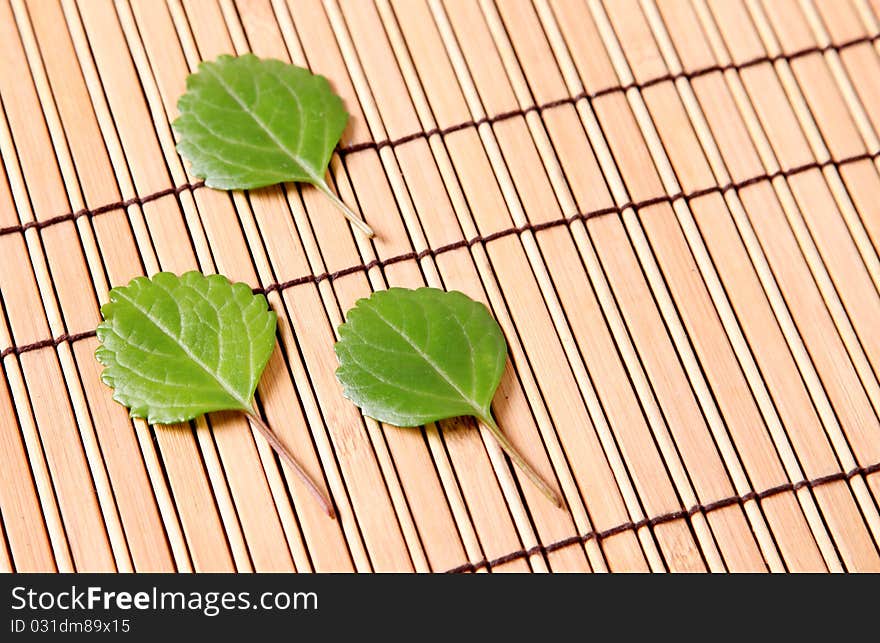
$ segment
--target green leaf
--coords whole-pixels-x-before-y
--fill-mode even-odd
[[[223,189],[251,189],[289,181],[308,182],[324,192],[354,224],[371,236],[372,232],[332,191],[324,178],[332,154],[346,126],[348,114],[340,97],[333,92],[326,78],[312,74],[309,70],[274,59],[261,59],[251,54],[238,57],[223,55],[213,62],[201,62],[198,71],[187,78],[187,91],[178,101],[179,116],[172,124],[179,136],[178,151],[190,161],[193,174],[204,178],[207,186]]]
[[[205,276],[194,271],[180,276],[161,272],[152,278],[137,277],[126,286],[111,289],[109,302],[100,309],[105,319],[96,329],[101,346],[95,355],[105,367],[102,380],[114,389],[114,399],[130,408],[132,416],[163,424],[187,421],[207,412],[223,410],[251,411],[253,396],[261,374],[272,352],[275,341],[276,315],[269,310],[264,296],[254,294],[245,283],[232,284],[222,275]]]
[[[258,382],[274,349],[276,318],[263,295],[257,295],[244,283],[232,283],[224,276],[189,272],[179,276],[164,272],[150,278],[138,277],[125,286],[112,288],[109,302],[100,307],[104,320],[96,328],[100,344],[95,356],[105,367],[101,379],[114,390],[114,399],[129,408],[131,417],[145,418],[151,424],[168,424],[188,421],[208,412],[228,410],[244,413],[333,515],[329,503],[268,426],[254,413],[253,398]]]
[[[491,403],[504,371],[507,349],[502,331],[485,306],[458,292],[447,292],[432,288],[409,289],[392,288],[358,301],[339,329],[339,340],[334,347],[340,364],[336,372],[346,397],[360,407],[367,416],[392,425],[410,427],[453,417],[472,415],[489,428],[501,446],[546,495],[561,507],[559,497],[521,457],[497,426],[491,414]]]

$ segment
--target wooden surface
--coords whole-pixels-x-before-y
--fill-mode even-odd
[[[880,553],[880,1],[867,0],[82,0],[0,0],[0,297],[0,517],[0,571],[879,571]],[[333,497],[340,519],[330,521],[243,418],[219,413],[179,427],[132,422],[100,381],[93,330],[109,288],[142,273],[215,271],[263,290],[279,316],[279,343],[257,392],[262,414]],[[493,408],[502,429],[543,475],[559,484],[568,508],[555,509],[466,418],[416,430],[385,427],[360,415],[335,382],[334,333],[348,307],[374,289],[425,284],[464,292],[488,305],[509,339],[510,360]],[[329,78],[353,116],[329,170],[336,189],[379,233],[372,242],[353,232],[316,189],[292,185],[234,194],[203,188],[174,150],[176,103],[199,60],[248,51],[305,65]]]

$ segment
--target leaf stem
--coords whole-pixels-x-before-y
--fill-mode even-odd
[[[560,496],[520,454],[498,426],[489,412],[484,415],[480,415],[476,416],[478,420],[486,426],[490,431],[503,450],[520,469],[550,501],[560,508],[564,508],[563,502]]]
[[[347,205],[336,195],[326,182],[322,180],[314,185],[329,198],[340,210],[345,217],[356,227],[370,238],[374,237],[375,234],[371,227],[364,221]]]
[[[335,513],[332,505],[318,486],[299,464],[270,427],[255,412],[243,412],[253,425],[257,428],[273,449],[293,470],[320,504],[331,519],[335,518]]]

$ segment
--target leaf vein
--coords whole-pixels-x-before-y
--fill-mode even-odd
[[[129,302],[132,307],[140,313],[161,332],[178,345],[190,360],[200,368],[208,375],[216,380],[219,385],[237,402],[241,403],[244,408],[247,408],[248,402],[242,399],[231,384],[218,374],[212,371],[203,361],[164,324],[159,320],[150,315],[149,311],[145,310],[133,299],[126,294],[125,291],[120,289],[117,293],[119,297]],[[170,291],[156,283],[154,279],[153,284],[170,294]],[[179,304],[175,301],[179,311]]]
[[[409,337],[405,332],[388,319],[372,306],[364,306],[369,310],[391,329],[400,335],[413,349],[417,353],[455,390],[459,393],[466,402],[471,405],[476,413],[482,414],[483,410],[480,405],[461,389],[458,385],[442,367],[428,354],[424,351],[414,342]]]

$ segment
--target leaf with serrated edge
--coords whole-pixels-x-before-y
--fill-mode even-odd
[[[561,506],[559,496],[525,461],[499,429],[491,413],[491,403],[504,371],[507,351],[502,331],[485,306],[456,291],[448,292],[433,288],[406,289],[392,288],[360,300],[347,314],[345,323],[341,325],[335,349],[339,362],[336,374],[343,387],[344,395],[362,409],[365,415],[385,423],[405,427],[412,427],[457,416],[473,415],[488,428],[511,458],[553,502]]]
[[[187,91],[178,101],[179,116],[172,125],[179,137],[177,150],[190,161],[192,173],[205,179],[206,186],[222,189],[252,189],[289,181],[308,182],[326,194],[352,222],[370,236],[371,229],[332,192],[325,179],[330,158],[346,126],[348,114],[340,97],[333,92],[327,79],[306,69],[274,59],[261,59],[251,53],[236,57],[222,54],[216,61],[200,63],[198,72],[187,77]]]
[[[113,288],[101,310],[104,320],[98,325],[96,333],[100,344],[95,356],[105,367],[101,379],[114,390],[114,399],[130,409],[130,416],[144,419],[153,424],[169,424],[188,421],[206,413],[226,410],[244,413],[320,499],[330,514],[330,506],[271,430],[254,412],[253,399],[256,388],[275,346],[276,315],[269,308],[265,297],[243,283],[232,283],[224,276],[189,272],[179,276],[164,271],[150,278],[138,277],[125,286]]]

